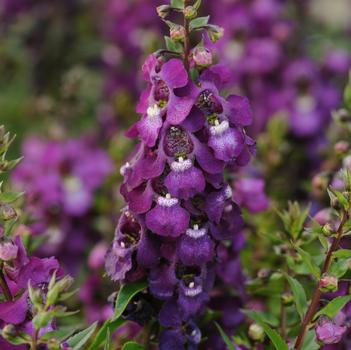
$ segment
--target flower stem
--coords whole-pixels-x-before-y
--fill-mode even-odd
[[[320,289],[318,284],[315,289],[313,294],[312,299],[304,318],[302,324],[300,332],[298,336],[295,344],[294,349],[301,350],[305,337],[308,327],[314,316],[317,310],[320,300],[322,293]],[[342,219],[336,232],[336,235],[328,251],[322,270],[322,274],[327,273],[330,267],[333,258],[333,254],[337,249],[340,243],[343,233],[344,224],[345,225],[349,218],[349,215],[345,210],[342,215]]]
[[[184,26],[185,30],[184,47],[184,65],[186,70],[189,71],[189,66],[190,46],[190,36],[189,21],[184,14]],[[190,0],[185,0],[184,3],[184,8],[185,8],[190,5]]]
[[[35,330],[32,340],[31,346],[31,350],[37,350],[37,344],[38,340],[39,330]]]
[[[1,262],[0,267],[0,285],[6,300],[8,301],[12,301],[13,299],[11,292],[6,281],[5,276],[3,272],[3,262]]]

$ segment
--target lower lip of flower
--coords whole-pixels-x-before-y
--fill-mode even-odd
[[[167,207],[171,207],[179,203],[177,198],[170,198],[172,197],[168,194],[164,197],[158,197],[157,202],[160,206]]]
[[[176,172],[182,172],[187,170],[191,168],[192,164],[192,162],[190,159],[186,159],[184,160],[181,156],[178,161],[172,162],[171,167],[172,170]]]
[[[185,289],[185,295],[189,297],[194,297],[198,295],[202,292],[202,288],[201,285],[196,286],[196,287],[191,284],[194,282],[191,282],[188,287],[188,288]]]
[[[186,234],[188,236],[192,238],[197,239],[202,237],[207,234],[207,229],[205,228],[199,228],[194,226],[194,227],[192,230],[191,228],[187,229]]]
[[[229,125],[228,121],[224,120],[222,122],[210,127],[210,134],[213,136],[219,136],[223,134],[223,133],[229,129]]]

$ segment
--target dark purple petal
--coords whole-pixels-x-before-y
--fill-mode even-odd
[[[149,287],[152,294],[159,299],[164,300],[170,299],[173,295],[176,286],[178,282],[175,273],[175,266],[171,265],[163,264],[157,268],[150,271],[149,278]]]
[[[227,116],[231,123],[238,125],[246,126],[251,124],[252,122],[252,112],[249,101],[246,97],[244,97],[236,95],[232,95],[227,98],[227,100],[229,103],[229,110]]]
[[[198,162],[202,168],[204,170],[210,174],[215,174],[222,173],[222,172],[224,168],[224,163],[220,160],[216,159],[211,151],[208,147],[207,145],[203,144],[197,140],[196,139],[195,146],[195,155]]]
[[[165,184],[170,194],[176,198],[185,199],[192,197],[196,194],[202,192],[205,188],[205,179],[201,170],[192,165],[190,158],[185,160],[177,161],[172,162],[171,167],[172,171],[168,174],[165,180]]]
[[[146,214],[146,226],[153,232],[162,236],[176,237],[180,235],[185,232],[188,227],[190,218],[188,212],[181,207],[178,203],[178,200],[174,198],[158,197],[158,204],[151,210]]]
[[[146,212],[150,209],[152,205],[154,192],[153,193],[152,187],[150,181],[148,181],[148,182],[141,185],[130,192],[125,194],[125,197],[129,204],[129,209],[135,213],[137,214],[141,214]]]
[[[144,267],[150,268],[156,266],[160,259],[160,246],[157,237],[147,232],[142,237],[139,244],[137,252],[137,260],[138,264]]]
[[[115,247],[112,247],[108,252],[106,256],[105,264],[105,268],[108,275],[112,281],[121,281],[125,278],[126,274],[132,267],[132,248],[127,249]]]
[[[178,330],[165,330],[161,332],[160,339],[159,350],[186,350],[185,347],[185,337],[180,329],[176,329]]]
[[[167,109],[167,120],[170,124],[174,125],[178,125],[182,123],[189,114],[193,106],[193,99],[189,97],[179,97],[173,94],[171,94],[168,102]]]
[[[178,305],[176,300],[172,299],[166,302],[165,302],[161,309],[159,314],[159,318],[160,324],[164,327],[169,327],[176,328],[181,327],[182,323],[182,316]]]

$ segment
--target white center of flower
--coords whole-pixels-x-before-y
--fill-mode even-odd
[[[157,117],[161,114],[160,113],[161,110],[157,104],[155,104],[153,105],[148,107],[147,112],[148,117],[154,118],[152,117]]]
[[[300,112],[304,112],[306,113],[310,112],[315,108],[316,104],[316,100],[310,95],[301,95],[297,100],[297,108]]]
[[[199,229],[198,225],[194,225],[193,229],[189,228],[186,231],[186,235],[192,238],[197,239],[202,237],[207,234],[207,230],[208,229],[204,228]]]
[[[191,168],[192,164],[192,161],[189,159],[184,159],[183,157],[179,157],[178,160],[171,163],[171,169],[176,172],[182,172],[187,170]]]
[[[120,170],[120,174],[123,176],[125,175],[127,170],[131,168],[131,166],[129,162],[126,162],[125,164],[121,166]]]
[[[194,282],[191,282],[188,287],[188,288],[185,289],[185,295],[190,297],[194,297],[201,293],[202,291],[202,286],[200,285],[199,284],[196,288]]]
[[[160,206],[169,207],[171,207],[179,203],[177,198],[171,198],[171,195],[167,193],[165,197],[158,197],[157,202]]]
[[[228,185],[225,189],[225,191],[224,191],[226,199],[227,199],[231,198],[233,193],[231,187]]]
[[[222,134],[227,130],[229,129],[229,125],[228,121],[225,120],[220,123],[219,122],[217,119],[215,122],[215,125],[210,127],[210,134],[213,136],[218,136]]]

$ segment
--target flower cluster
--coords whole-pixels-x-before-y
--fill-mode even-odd
[[[225,98],[220,95],[220,90],[223,85],[222,68],[216,65],[208,65],[211,52],[199,46],[191,52],[184,51],[184,60],[151,54],[143,65],[143,75],[148,84],[140,99],[136,110],[143,116],[127,133],[132,137],[138,137],[141,141],[133,157],[121,169],[124,179],[121,191],[127,203],[118,223],[113,244],[106,257],[106,269],[111,279],[124,283],[147,278],[150,293],[156,298],[164,301],[159,313],[159,321],[165,329],[160,338],[160,349],[181,348],[187,344],[194,347],[200,342],[201,334],[195,323],[196,317],[204,310],[218,270],[226,269],[224,261],[231,260],[224,257],[226,249],[224,242],[236,241],[243,225],[239,207],[233,200],[232,190],[224,178],[224,170],[227,165],[239,167],[246,165],[255,151],[255,143],[245,132],[244,128],[252,122],[250,105],[245,97],[234,95]],[[187,70],[189,66],[195,67],[197,75],[192,81]],[[204,69],[204,55],[207,67]]]
[[[24,160],[14,172],[12,178],[15,185],[19,188],[25,188],[28,202],[28,212],[36,220],[31,227],[34,235],[43,234],[48,235],[48,240],[44,245],[45,253],[58,254],[71,269],[85,248],[85,244],[91,237],[86,233],[92,231],[89,227],[89,217],[94,207],[94,195],[106,178],[113,171],[113,165],[106,153],[98,148],[88,139],[83,138],[60,141],[48,141],[34,137],[28,139],[23,146]]]
[[[320,132],[330,119],[330,110],[336,108],[341,101],[340,87],[336,84],[338,75],[346,73],[351,65],[351,56],[341,49],[325,52],[321,64],[310,58],[306,50],[304,39],[300,35],[304,22],[303,16],[307,16],[309,10],[308,1],[303,4],[296,3],[295,15],[295,21],[285,15],[289,3],[277,0],[256,0],[251,2],[243,1],[228,2],[218,1],[209,1],[208,5],[215,20],[225,28],[224,38],[216,46],[231,72],[232,82],[243,90],[252,103],[255,116],[255,131],[259,132],[263,130],[269,118],[278,114],[285,115],[289,122],[290,130],[294,136],[307,140],[320,136]],[[294,9],[289,10],[294,14]]]

